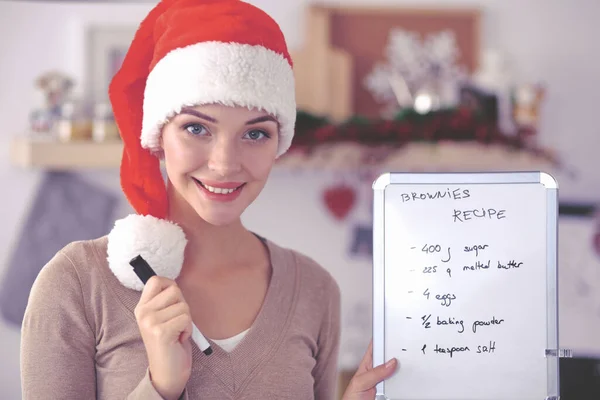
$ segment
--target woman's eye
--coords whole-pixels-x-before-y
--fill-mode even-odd
[[[269,136],[267,133],[261,130],[251,130],[253,131],[249,131],[246,135],[249,139],[255,141],[260,140],[266,138],[270,137]]]
[[[201,135],[205,133],[206,129],[203,125],[199,124],[189,124],[184,127],[190,134],[195,135]]]

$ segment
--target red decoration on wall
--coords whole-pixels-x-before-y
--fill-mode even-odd
[[[337,220],[343,220],[354,207],[356,199],[356,194],[353,188],[347,185],[336,185],[325,190],[323,197],[325,203],[328,209]]]

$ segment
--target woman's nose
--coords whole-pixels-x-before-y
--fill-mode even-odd
[[[233,175],[239,173],[241,169],[241,159],[236,141],[222,135],[215,141],[210,153],[208,160],[208,168],[222,177],[233,177]]]

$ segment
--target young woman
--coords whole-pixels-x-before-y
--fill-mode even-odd
[[[261,10],[238,0],[165,0],[159,3],[142,23],[109,90],[114,112],[124,143],[121,176],[123,191],[137,213],[118,221],[107,237],[67,245],[43,268],[32,289],[22,329],[22,391],[24,399],[246,399],[333,399],[336,385],[340,327],[340,294],[337,284],[326,270],[309,258],[248,231],[241,223],[240,216],[261,192],[276,159],[289,148],[293,135],[296,111],[292,63],[282,34],[276,23]],[[394,372],[396,361],[373,369],[370,347],[344,396],[345,400],[374,399],[374,386]],[[143,284],[129,262],[140,254],[158,274]],[[194,324],[210,342],[213,354],[206,354],[191,338]],[[160,170],[161,159],[167,174],[166,185]]]

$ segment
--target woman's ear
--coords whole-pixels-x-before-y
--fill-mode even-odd
[[[156,153],[159,158],[159,159],[164,160],[164,133],[166,124],[160,128],[159,141],[159,148],[156,152]]]

